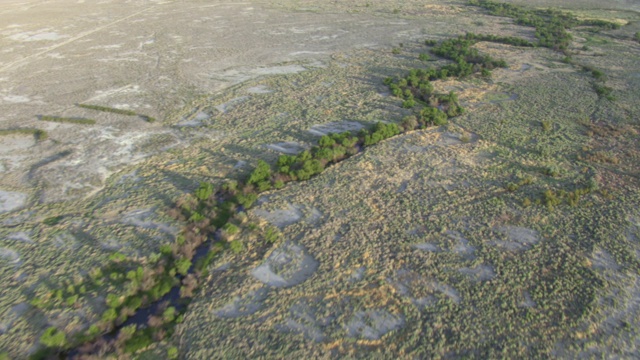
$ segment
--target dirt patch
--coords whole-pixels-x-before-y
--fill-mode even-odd
[[[0,214],[16,210],[24,206],[26,203],[28,195],[23,193],[18,192],[4,191],[0,190]]]
[[[274,92],[265,85],[256,85],[258,86],[251,87],[247,89],[247,92],[253,94],[266,94]]]
[[[330,325],[335,318],[328,309],[326,303],[319,298],[303,298],[293,303],[289,309],[289,314],[284,322],[276,326],[278,330],[301,334],[308,339],[317,342],[323,342],[326,338],[324,329]]]
[[[228,101],[225,103],[214,106],[215,109],[222,113],[226,113],[234,107],[240,104],[249,99],[249,97],[247,96],[241,96],[243,97],[238,97]]]
[[[301,206],[288,204],[287,209],[281,210],[268,211],[263,209],[257,209],[253,211],[254,214],[262,218],[276,226],[281,227],[281,228],[295,223],[301,220],[303,216],[303,212],[301,210]]]
[[[529,249],[533,244],[537,243],[540,239],[538,232],[527,228],[511,226],[501,226],[494,229],[507,237],[507,240],[497,240],[490,242],[493,244],[504,248],[511,251],[521,251]]]
[[[21,263],[21,259],[19,254],[17,251],[7,248],[0,248],[0,261],[4,262],[11,265],[15,267],[18,267]]]
[[[345,326],[345,330],[347,331],[347,336],[354,338],[358,338],[370,340],[377,340],[386,334],[394,330],[401,328],[404,324],[404,316],[393,314],[383,309],[371,309],[366,311],[358,311]]]
[[[476,282],[481,281],[487,281],[493,279],[496,275],[493,267],[486,265],[479,265],[473,268],[464,267],[457,270],[462,274],[468,276],[471,280]]]
[[[264,301],[267,297],[269,291],[267,287],[262,287],[239,296],[236,296],[231,302],[218,309],[214,310],[214,314],[223,318],[235,318],[252,314],[259,310],[262,306]]]
[[[308,255],[302,247],[291,242],[287,242],[274,250],[270,254],[263,264],[253,269],[251,273],[255,278],[269,286],[276,287],[290,287],[303,282],[311,276],[317,270],[319,263],[312,256]]]
[[[155,213],[155,209],[138,209],[125,214],[122,218],[121,222],[125,224],[131,225],[148,229],[155,229],[166,233],[173,234],[177,233],[178,229],[170,225],[154,221],[158,217]]]
[[[342,122],[334,122],[323,124],[313,125],[308,131],[313,134],[319,136],[326,135],[332,133],[339,133],[347,131],[356,132],[365,127],[364,125],[358,122],[350,121],[344,121]]]
[[[292,142],[280,142],[278,143],[266,145],[267,148],[286,154],[294,155],[306,149],[308,147],[300,143]]]
[[[0,139],[0,154],[7,154],[16,151],[25,150],[30,148],[36,144],[36,139],[32,136],[2,136]]]

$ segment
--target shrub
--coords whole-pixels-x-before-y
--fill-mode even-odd
[[[178,348],[174,346],[167,349],[167,359],[172,360],[178,359],[179,354],[178,349]]]
[[[599,80],[603,79],[605,75],[602,71],[595,69],[591,71],[592,76],[596,79]]]
[[[63,216],[53,216],[55,217],[50,217],[43,220],[43,224],[50,226],[53,226],[59,223],[63,218]]]
[[[237,240],[234,240],[229,243],[230,250],[237,254],[243,251],[244,247],[243,243]]]
[[[200,183],[199,187],[195,192],[195,196],[200,200],[206,200],[213,194],[213,190],[214,190],[213,184],[204,182]]]
[[[228,181],[222,185],[222,189],[227,192],[231,193],[235,193],[237,191],[238,183],[238,182],[234,180],[230,180]]]
[[[168,307],[168,308],[164,310],[162,316],[163,320],[165,323],[169,323],[174,321],[176,317],[176,311],[175,307]]]
[[[414,100],[412,99],[408,99],[410,100],[405,100],[402,105],[403,108],[413,108],[415,105],[416,104]]]
[[[192,264],[190,260],[187,258],[182,257],[176,260],[175,264],[175,268],[177,273],[183,275],[187,275],[188,271]]]
[[[150,336],[146,332],[138,331],[135,336],[130,339],[126,341],[124,349],[126,353],[134,353],[151,345],[153,342]]]
[[[319,146],[325,148],[333,146],[335,144],[335,140],[331,137],[327,135],[325,135],[321,137],[318,143]]]
[[[257,166],[251,174],[246,184],[256,184],[260,182],[268,180],[271,175],[271,169],[269,164],[262,160],[259,160]]]
[[[420,115],[424,123],[437,125],[438,126],[447,124],[447,114],[437,108],[431,107],[426,107],[421,110]]]
[[[268,227],[265,232],[264,237],[267,242],[272,243],[276,242],[280,237],[279,231],[274,227]]]
[[[419,55],[419,59],[422,61],[426,61],[425,62],[430,60],[430,56],[428,54],[424,53],[423,53]]]
[[[401,126],[405,131],[410,131],[415,129],[419,127],[419,124],[417,119],[415,116],[411,115],[412,116],[406,116],[402,119]]]
[[[57,348],[62,348],[66,343],[66,334],[54,327],[48,327],[45,331],[40,338],[40,342],[44,345],[48,347]]]
[[[111,308],[107,310],[102,314],[101,320],[106,323],[111,323],[116,320],[118,316],[116,310],[112,308]]]
[[[229,223],[228,223],[224,225],[222,229],[229,235],[233,235],[237,234],[240,230],[236,225]]]
[[[250,208],[257,199],[257,194],[251,192],[247,194],[238,194],[236,197],[236,201],[246,209]]]

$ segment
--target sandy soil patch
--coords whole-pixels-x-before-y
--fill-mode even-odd
[[[344,121],[342,122],[333,122],[324,124],[320,124],[312,126],[308,131],[313,134],[319,136],[326,135],[332,133],[339,133],[347,131],[356,132],[365,127],[364,125],[358,122],[350,121]]]
[[[262,287],[255,290],[253,290],[242,295],[234,297],[229,303],[218,309],[214,310],[214,314],[223,318],[234,318],[252,314],[259,310],[262,306],[264,301],[267,297],[268,293],[268,287]]]
[[[400,315],[393,314],[383,309],[371,309],[366,311],[358,311],[345,326],[345,330],[347,331],[347,336],[354,338],[360,338],[370,340],[377,340],[389,332],[401,328],[404,324],[404,318]]]
[[[28,195],[23,193],[18,192],[4,191],[0,190],[0,214],[3,213],[8,212],[19,209],[25,205],[28,197]]]
[[[290,287],[303,282],[313,274],[317,270],[319,263],[312,256],[308,255],[301,246],[287,241],[286,243],[274,250],[270,254],[263,264],[253,269],[251,273],[255,278],[269,286],[276,287]]]
[[[528,249],[532,245],[538,242],[541,239],[537,231],[526,228],[513,226],[503,226],[494,229],[506,236],[507,240],[496,240],[492,242],[493,244],[512,251],[522,251]]]

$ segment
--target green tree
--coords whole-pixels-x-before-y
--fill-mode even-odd
[[[214,190],[213,184],[204,182],[200,183],[199,188],[196,190],[195,195],[198,199],[202,200],[206,200],[213,194],[213,190]]]
[[[48,327],[45,331],[40,338],[40,342],[44,345],[48,347],[57,348],[62,348],[66,343],[66,334],[54,327]]]
[[[259,160],[257,166],[251,174],[247,182],[249,184],[256,184],[263,181],[268,180],[271,175],[271,168],[269,164],[262,160]]]

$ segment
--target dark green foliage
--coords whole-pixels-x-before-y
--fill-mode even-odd
[[[243,194],[237,194],[236,199],[237,203],[241,205],[245,208],[250,208],[257,199],[257,194],[256,194],[252,192],[251,193]]]
[[[229,242],[229,246],[231,250],[231,251],[237,254],[243,251],[244,250],[244,246],[243,243],[237,240],[236,240]]]
[[[111,323],[116,320],[118,316],[116,310],[112,308],[111,308],[107,310],[102,314],[101,320],[106,323]]]
[[[331,137],[327,135],[325,135],[321,137],[318,143],[318,145],[322,148],[326,148],[335,145],[335,140]]]
[[[180,258],[175,261],[175,264],[176,272],[181,275],[185,275],[189,272],[188,271],[192,264],[190,260],[187,258]]]
[[[156,119],[152,117],[146,115],[142,115],[138,114],[138,115],[141,119],[150,123],[152,123],[156,121]]]
[[[240,230],[236,225],[230,223],[226,223],[222,228],[228,235],[233,235],[237,234]]]
[[[122,303],[124,299],[120,296],[111,293],[106,295],[106,303],[109,308],[118,308]]]
[[[424,53],[423,53],[419,55],[419,59],[422,61],[426,61],[425,62],[430,60],[430,56],[428,54]]]
[[[520,38],[516,37],[508,37],[493,35],[485,35],[481,34],[467,33],[464,37],[469,40],[480,41],[486,41],[490,42],[507,44],[516,46],[527,47],[535,47],[536,45],[525,39]]]
[[[262,160],[259,160],[257,165],[253,172],[250,175],[248,181],[247,179],[247,184],[256,184],[263,181],[267,181],[271,174],[271,168],[269,164]]]
[[[636,32],[634,36],[634,40],[635,40],[639,42],[640,42],[640,32]]]
[[[563,51],[567,49],[573,37],[565,30],[578,26],[591,26],[606,29],[615,29],[620,28],[618,24],[600,20],[579,20],[572,15],[558,10],[548,9],[544,10],[530,9],[521,6],[484,0],[470,0],[468,4],[488,9],[491,15],[513,18],[518,25],[534,27],[536,31],[535,35],[538,40],[538,46],[551,48],[556,50]]]
[[[129,110],[120,109],[102,106],[97,105],[81,104],[75,104],[79,107],[98,111],[114,113],[124,115],[130,116],[134,116],[138,115],[136,112]]]
[[[22,128],[15,128],[13,129],[4,129],[0,130],[0,136],[13,135],[33,135],[38,141],[45,140],[49,137],[45,130],[38,129]]]
[[[403,118],[400,126],[405,130],[403,131],[409,131],[417,129],[420,125],[416,116],[411,115],[413,116],[407,116]]]
[[[50,226],[53,226],[59,223],[64,217],[62,216],[53,216],[55,217],[50,217],[43,220],[43,224]]]
[[[136,352],[147,347],[153,343],[151,336],[145,331],[137,331],[131,338],[126,341],[124,346],[125,352],[131,354]]]
[[[402,105],[403,108],[413,108],[416,104],[415,100],[411,99],[407,99],[409,100],[405,100]]]
[[[55,348],[62,348],[66,343],[66,334],[54,327],[48,327],[45,331],[40,338],[40,342],[44,345],[48,347]]]
[[[168,308],[164,310],[162,315],[163,321],[167,323],[172,322],[176,319],[176,312],[177,314],[175,307],[168,307]]]
[[[453,39],[445,40],[431,50],[436,55],[446,58],[455,62],[454,64],[443,67],[440,71],[438,78],[445,78],[450,76],[465,77],[484,68],[491,69],[499,67],[507,67],[505,60],[497,60],[487,55],[481,55],[479,51],[471,46],[480,40],[473,38],[477,35],[472,34],[468,34],[464,37]]]
[[[614,101],[616,99],[615,98],[612,94],[613,89],[604,85],[603,85],[595,83],[593,85],[594,89],[599,96],[606,99],[610,101]]]
[[[269,226],[265,231],[264,235],[265,241],[269,242],[270,243],[274,243],[280,238],[280,234],[277,228]]]
[[[420,122],[426,126],[433,125],[439,126],[447,124],[447,114],[441,110],[437,108],[431,107],[426,107],[421,110],[420,115]]]
[[[83,108],[97,111],[113,113],[121,115],[132,116],[137,116],[141,119],[147,122],[152,123],[156,121],[156,119],[150,116],[139,114],[137,112],[129,110],[114,108],[104,106],[84,104],[76,104],[76,106]]]
[[[38,116],[39,120],[44,121],[63,123],[79,124],[88,125],[92,125],[96,123],[96,121],[92,119],[83,118],[75,117],[61,117],[45,115]]]
[[[214,187],[213,189],[213,184],[204,182],[200,183],[199,188],[195,191],[194,195],[200,200],[207,200],[213,193]]]
[[[167,349],[167,359],[172,360],[178,359],[179,354],[178,349],[178,348],[174,346]]]

